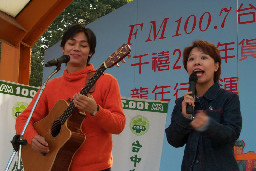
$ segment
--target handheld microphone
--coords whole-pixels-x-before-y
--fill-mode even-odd
[[[45,64],[45,67],[57,66],[62,64],[63,63],[67,63],[70,59],[69,55],[64,55],[58,58],[55,58],[49,61]]]
[[[194,97],[195,97],[196,84],[198,79],[197,75],[195,74],[197,73],[192,73],[189,78],[189,91],[193,91],[192,92],[191,96]],[[191,114],[193,113],[193,106],[191,105],[187,105],[186,109],[186,113]]]

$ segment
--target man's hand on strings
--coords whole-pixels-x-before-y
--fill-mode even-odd
[[[76,108],[81,112],[86,112],[93,113],[97,108],[97,104],[94,99],[92,95],[91,94],[87,94],[86,96],[79,93],[76,93],[73,98],[74,99],[73,101]]]
[[[48,146],[48,144],[45,140],[44,137],[40,136],[41,135],[37,135],[32,139],[31,146],[32,144],[32,149],[33,149],[42,153],[48,153],[50,150]]]

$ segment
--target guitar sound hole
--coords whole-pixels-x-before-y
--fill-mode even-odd
[[[59,133],[61,129],[61,124],[60,120],[55,120],[57,121],[54,121],[52,126],[51,129],[51,135],[54,137],[56,137]]]

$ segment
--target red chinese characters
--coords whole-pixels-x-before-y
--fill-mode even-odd
[[[244,60],[251,56],[251,57],[256,58],[256,39],[244,39],[238,44],[241,45],[241,54],[242,58],[238,60],[240,61]]]
[[[150,88],[146,87],[142,87],[136,88],[131,89],[131,97],[135,98],[148,99],[149,96],[152,96],[154,100],[169,101],[171,101],[171,97],[173,96],[175,97],[174,101],[175,100],[182,96],[187,92],[189,91],[189,83],[187,82],[183,83],[174,83],[174,86],[170,85],[161,86],[159,85],[154,85],[156,86]],[[237,77],[231,77],[227,78],[220,78],[219,83],[220,87],[221,87],[226,90],[238,94],[238,82],[239,78]],[[173,87],[173,89],[170,88]],[[152,94],[149,93],[151,92]],[[152,88],[152,92],[151,90]]]
[[[243,3],[241,3],[239,8],[236,12],[238,13],[238,22],[239,24],[243,24],[252,23],[256,21],[255,18],[255,12],[256,8],[251,4],[248,5],[251,7],[247,8],[243,8]],[[246,12],[249,11],[251,12]]]

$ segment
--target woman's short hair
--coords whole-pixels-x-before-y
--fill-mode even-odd
[[[190,52],[192,51],[192,49],[196,47],[200,49],[206,54],[207,54],[212,58],[214,59],[215,63],[219,62],[219,67],[217,71],[214,74],[214,82],[217,82],[219,80],[221,73],[221,58],[220,53],[216,46],[213,44],[203,40],[197,40],[193,42],[191,46],[185,47],[183,51],[183,64],[185,69],[187,70],[187,64]]]

